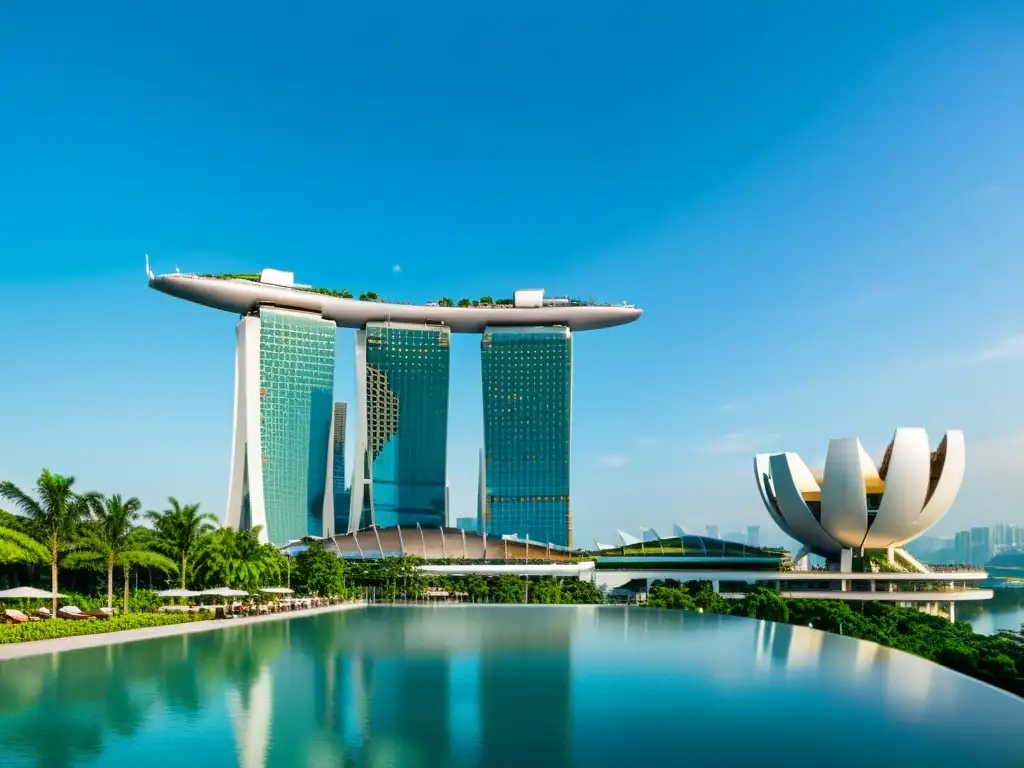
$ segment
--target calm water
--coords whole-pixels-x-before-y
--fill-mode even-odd
[[[246,766],[549,766],[795,765],[862,766],[882,760],[885,765],[1024,765],[1024,701],[919,659],[862,642],[805,629],[735,618],[613,607],[441,606],[416,608],[381,607],[0,663],[0,766]]]
[[[1024,588],[1012,588],[1005,587],[995,589],[991,600],[974,603],[961,603],[957,609],[957,620],[970,623],[975,632],[991,635],[1002,629],[1020,630],[1024,622]]]

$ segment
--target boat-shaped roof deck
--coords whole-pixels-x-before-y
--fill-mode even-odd
[[[152,275],[147,269],[150,287],[165,294],[224,311],[243,315],[265,306],[314,312],[342,327],[363,328],[369,322],[396,322],[449,326],[452,332],[481,333],[488,327],[564,326],[574,331],[596,330],[631,323],[641,316],[643,311],[628,304],[608,305],[570,300],[541,300],[542,292],[532,290],[537,306],[518,306],[511,304],[476,306],[441,306],[437,304],[412,304],[341,297],[333,293],[304,286],[274,284],[246,277],[181,274]]]

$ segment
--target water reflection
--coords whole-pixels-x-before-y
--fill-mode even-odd
[[[379,608],[0,663],[0,739],[3,765],[65,766],[93,762],[104,765],[178,765],[193,754],[200,764],[263,766],[397,765],[404,766],[675,764],[684,752],[688,763],[715,764],[756,759],[762,765],[788,764],[797,753],[829,755],[829,765],[858,765],[865,749],[885,748],[888,759],[955,764],[961,758],[1019,764],[1023,751],[999,724],[1024,716],[1024,701],[918,659],[870,644],[800,628],[717,616],[618,608],[478,607]],[[836,748],[853,729],[861,749],[850,755]]]
[[[1007,629],[1017,631],[1024,625],[1024,586],[1011,586],[996,580],[990,586],[994,587],[992,600],[963,603],[957,608],[957,620],[971,624],[974,631],[981,634],[994,635],[1000,630]]]

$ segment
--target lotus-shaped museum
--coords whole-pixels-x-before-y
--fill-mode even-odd
[[[831,439],[823,471],[819,473],[812,472],[796,453],[764,454],[755,457],[755,473],[762,500],[780,529],[804,545],[804,550],[834,561],[845,550],[859,551],[900,547],[924,533],[947,512],[959,491],[965,467],[964,435],[958,430],[947,431],[937,449],[931,452],[926,431],[920,428],[898,428],[877,469],[857,438]]]

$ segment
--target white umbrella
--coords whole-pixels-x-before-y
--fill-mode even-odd
[[[205,596],[231,597],[242,596],[248,596],[248,592],[244,590],[233,589],[224,587],[205,590],[201,594]]]
[[[272,587],[270,588],[265,588],[260,591],[264,593],[275,594],[293,594],[295,590],[285,587]]]
[[[0,591],[0,599],[19,599],[30,598],[49,599],[54,597],[63,599],[64,595],[30,587],[17,587],[10,589]]]
[[[201,595],[201,592],[182,589],[167,589],[169,590],[164,590],[157,593],[159,597],[196,597]]]

